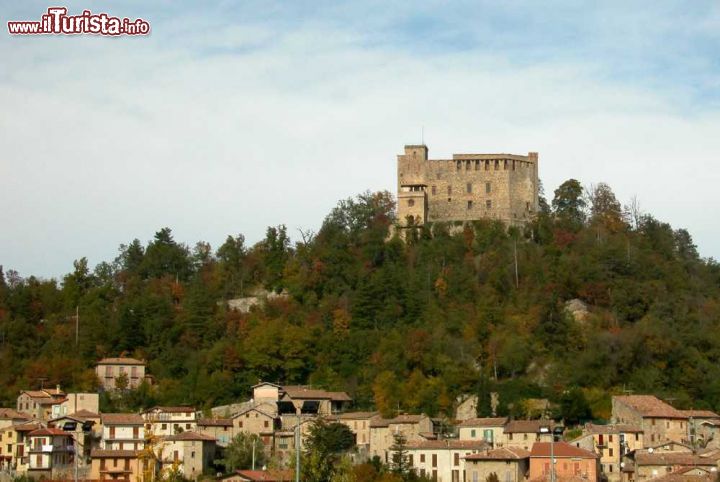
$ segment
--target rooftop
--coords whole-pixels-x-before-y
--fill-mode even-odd
[[[626,396],[614,396],[613,400],[624,404],[630,407],[639,413],[642,417],[661,418],[687,419],[688,415],[666,403],[653,395],[628,395]]]
[[[132,413],[104,413],[100,415],[102,425],[144,425],[144,420],[140,415]]]
[[[552,444],[549,442],[537,442],[533,444],[530,456],[533,457],[551,457],[551,445],[553,446],[552,449],[553,456],[562,458],[566,457],[581,458],[598,458],[599,456],[594,453],[564,442],[556,442]]]
[[[487,448],[488,444],[483,440],[469,440],[447,439],[441,440],[426,440],[412,441],[407,443],[407,448],[410,450],[416,449],[421,450],[425,449],[430,450],[458,449],[469,450],[482,450]]]
[[[218,439],[209,435],[203,433],[191,431],[186,431],[178,434],[173,435],[165,437],[164,436],[164,440],[169,441],[211,441],[215,442]]]
[[[511,447],[506,447],[502,448],[498,448],[493,450],[488,450],[474,454],[470,454],[465,457],[465,459],[470,461],[485,460],[518,460],[528,458],[530,457],[530,452],[521,448]]]
[[[145,365],[145,361],[133,358],[127,357],[112,357],[108,358],[104,358],[98,361],[96,365]]]
[[[508,421],[507,417],[495,417],[493,418],[472,418],[461,422],[458,426],[461,427],[501,427],[505,425]]]
[[[232,419],[222,418],[217,418],[215,419],[198,419],[197,424],[199,426],[203,426],[207,427],[212,426],[231,427],[233,424]]]

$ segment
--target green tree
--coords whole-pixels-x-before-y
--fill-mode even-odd
[[[583,195],[583,189],[580,183],[573,178],[562,183],[554,192],[554,197],[552,203],[553,210],[556,216],[562,223],[566,227],[575,230],[579,229],[583,224],[585,220],[585,209],[587,205]]]
[[[407,437],[401,432],[397,432],[393,434],[393,444],[390,448],[390,467],[392,472],[399,475],[404,478],[407,477],[411,469],[407,445]]]
[[[253,469],[253,451],[254,455],[255,467],[260,467],[266,463],[266,457],[262,441],[258,435],[245,432],[241,432],[232,439],[224,451],[224,457],[220,461],[225,468],[225,473],[231,473],[237,470]]]

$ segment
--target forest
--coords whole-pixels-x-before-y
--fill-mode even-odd
[[[14,406],[19,390],[59,385],[68,392],[97,390],[94,363],[102,357],[126,355],[146,360],[155,383],[114,395],[102,394],[104,410],[133,410],[158,404],[192,404],[201,409],[249,398],[251,386],[260,380],[348,391],[357,409],[377,408],[387,417],[399,411],[451,417],[459,395],[478,393],[482,404],[491,390],[499,393],[498,413],[525,416],[524,399],[546,398],[556,403],[561,417],[604,419],[610,415],[610,395],[632,392],[671,398],[677,407],[720,409],[720,264],[700,257],[690,234],[644,213],[636,199],[623,206],[606,183],[586,188],[572,178],[561,185],[547,201],[543,195],[534,222],[520,228],[489,220],[466,223],[441,223],[397,229],[394,198],[389,192],[366,193],[338,202],[316,232],[302,231],[294,243],[285,226],[269,227],[263,240],[248,246],[242,234],[231,234],[216,250],[204,241],[191,246],[176,241],[170,228],[161,228],[147,244],[135,239],[119,247],[118,258],[90,267],[86,258],[75,260],[73,271],[59,280],[20,276],[10,269],[0,275],[0,405]],[[261,290],[280,294],[245,312],[229,309],[227,300],[250,296]],[[581,300],[587,307],[586,317],[576,317],[565,308],[570,300]],[[80,318],[77,342],[75,328],[76,309]]]

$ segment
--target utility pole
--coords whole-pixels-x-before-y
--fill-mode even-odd
[[[256,440],[253,436],[252,443],[252,469],[254,472],[255,468],[255,458],[256,444]]]
[[[76,311],[75,320],[76,322],[75,326],[76,330],[75,337],[75,344],[77,348],[79,341],[79,305],[76,305]]]
[[[298,411],[297,416],[298,421],[295,429],[296,455],[296,465],[295,482],[300,482],[300,429],[301,419],[300,414]]]

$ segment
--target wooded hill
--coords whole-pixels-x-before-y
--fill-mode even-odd
[[[402,411],[452,415],[456,396],[480,392],[482,406],[488,391],[500,392],[500,412],[523,415],[523,398],[546,398],[558,402],[565,418],[608,417],[610,395],[625,390],[673,397],[676,407],[720,409],[720,265],[699,257],[690,235],[639,211],[638,203],[623,209],[608,186],[601,184],[587,192],[572,179],[558,189],[530,226],[508,230],[499,222],[481,221],[463,225],[438,224],[408,230],[405,243],[394,234],[394,199],[389,193],[367,193],[338,203],[316,233],[302,232],[301,241],[292,244],[284,226],[268,228],[265,240],[247,247],[242,235],[230,236],[216,251],[202,241],[191,248],[174,241],[170,229],[162,229],[144,246],[138,239],[121,246],[118,258],[91,271],[85,259],[76,261],[74,271],[59,281],[20,277],[10,270],[0,277],[0,402],[13,407],[19,390],[59,384],[66,390],[95,390],[97,383],[92,366],[99,357],[125,355],[146,359],[157,384],[113,398],[103,395],[104,409],[133,409],[154,404],[192,404],[203,408],[248,398],[250,386],[261,380],[349,391],[359,409],[375,407],[386,414]],[[287,293],[243,313],[229,309],[226,300],[250,295],[258,288]],[[564,307],[572,299],[580,299],[590,307],[587,315],[577,320]],[[75,347],[75,307],[80,311],[80,341]]]

